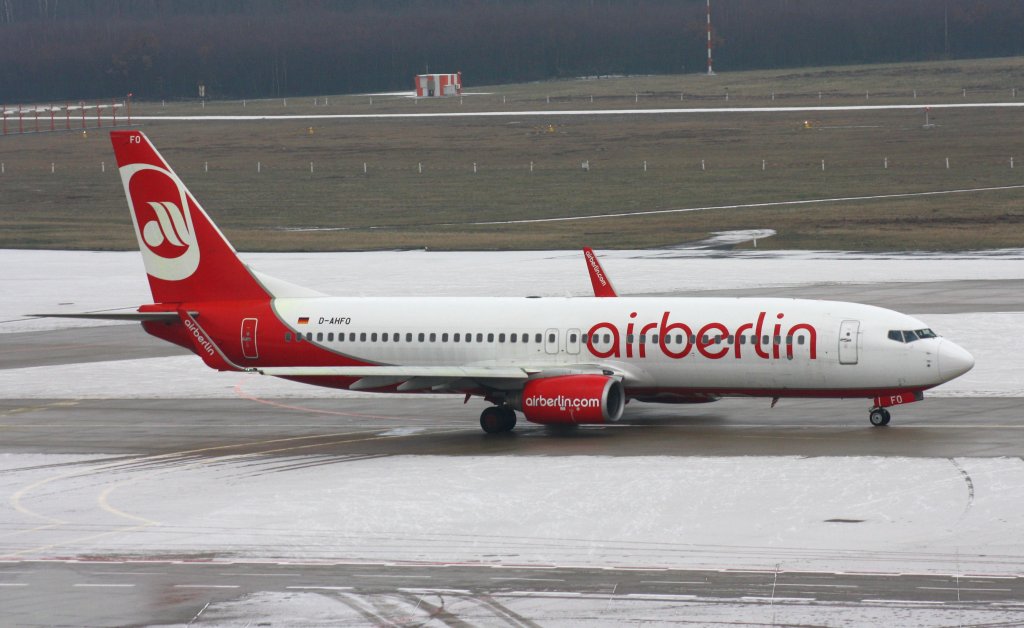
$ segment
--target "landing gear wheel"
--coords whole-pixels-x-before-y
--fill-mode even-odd
[[[869,415],[869,419],[872,425],[876,427],[886,426],[890,423],[891,416],[888,410],[884,408],[874,408]]]
[[[515,411],[511,408],[507,406],[493,406],[485,409],[481,414],[480,419],[481,428],[487,433],[492,434],[510,431],[516,426],[516,418]]]

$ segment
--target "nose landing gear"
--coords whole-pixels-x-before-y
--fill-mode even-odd
[[[871,424],[876,427],[881,427],[889,424],[891,417],[890,412],[885,408],[877,407],[870,410],[869,419]]]
[[[504,405],[499,406],[492,406],[482,411],[480,418],[480,424],[482,429],[489,434],[505,432],[511,431],[515,427],[517,419],[515,412],[511,407]]]

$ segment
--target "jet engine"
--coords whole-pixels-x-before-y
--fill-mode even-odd
[[[618,421],[622,414],[625,403],[624,389],[620,380],[602,375],[579,374],[534,379],[527,382],[522,392],[511,398],[511,405],[516,409],[522,411],[527,420],[535,423],[551,425],[598,424]]]

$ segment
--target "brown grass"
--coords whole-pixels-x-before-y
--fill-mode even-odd
[[[149,122],[142,127],[240,250],[322,250],[417,247],[479,249],[664,246],[702,238],[712,231],[770,227],[780,234],[759,246],[886,250],[1024,247],[1024,190],[821,204],[734,209],[514,225],[473,225],[481,222],[1014,185],[1024,185],[1024,155],[1018,138],[1024,115],[1021,109],[942,110],[931,116],[937,127],[923,129],[924,111],[916,110],[768,114],[746,113],[544,117],[238,122]],[[728,86],[732,106],[766,105],[774,88],[778,104],[817,103],[817,87],[827,93],[821,104],[864,103],[863,89],[872,89],[870,102],[913,102],[911,89],[952,102],[963,100],[961,88],[968,85],[968,99],[1009,100],[1013,83],[1024,84],[1021,59],[694,76],[573,81],[495,88],[495,94],[421,103],[391,98],[331,97],[328,107],[290,100],[286,113],[543,109],[550,93],[554,109],[590,107],[588,92],[595,95],[594,108],[634,107],[634,90],[643,106],[679,106],[679,92],[693,104],[710,104]],[[0,247],[134,249],[120,182],[104,130],[90,129],[86,138],[80,132],[13,135],[0,138]],[[282,102],[209,103],[205,113],[281,113]],[[200,109],[192,102],[167,105],[176,114]],[[156,113],[161,103],[134,104],[135,113]],[[289,228],[340,228],[345,230],[293,231]]]

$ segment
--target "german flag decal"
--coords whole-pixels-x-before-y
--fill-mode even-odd
[[[309,322],[309,317],[299,317],[298,322],[299,325],[307,325]]]

